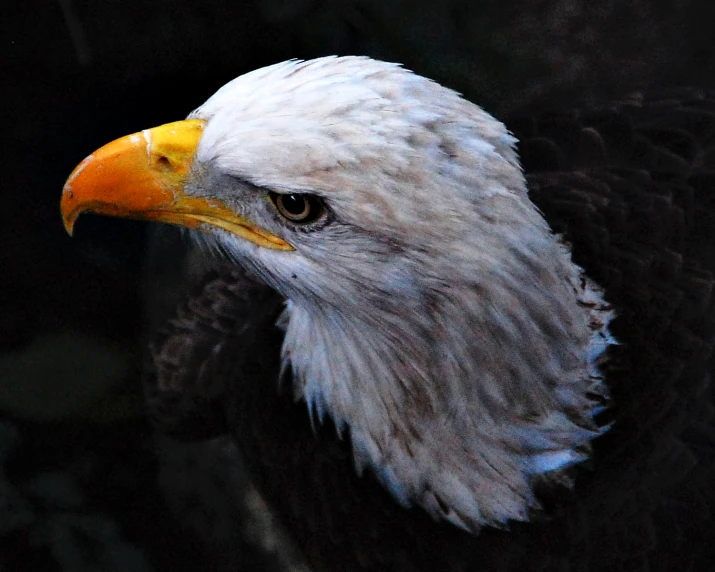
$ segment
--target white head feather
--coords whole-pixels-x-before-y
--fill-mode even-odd
[[[288,240],[296,251],[282,252],[261,248],[226,233],[220,237],[223,248],[256,271],[290,301],[285,322],[284,360],[292,366],[299,394],[319,415],[330,414],[339,427],[349,427],[358,471],[370,466],[399,502],[420,507],[469,530],[525,518],[535,505],[534,480],[560,478],[564,468],[585,458],[590,440],[599,433],[591,418],[604,392],[596,361],[611,341],[607,328],[611,315],[598,288],[584,277],[529,198],[511,136],[500,122],[446,88],[394,65],[359,57],[331,58],[303,62],[290,61],[252,72],[229,82],[191,116],[208,120],[196,155],[198,179],[193,192],[220,197],[260,225]],[[261,189],[318,194],[327,204],[332,221],[308,233],[281,223],[262,198]]]

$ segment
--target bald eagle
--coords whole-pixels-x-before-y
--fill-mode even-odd
[[[710,524],[715,457],[710,371],[714,332],[712,207],[715,110],[712,95],[688,90],[686,99],[627,100],[612,108],[521,121],[523,173],[515,138],[501,122],[452,91],[400,67],[362,57],[330,57],[305,62],[293,60],[255,71],[229,82],[186,119],[117,139],[86,158],[67,179],[60,209],[68,232],[83,211],[187,226],[202,255],[223,261],[168,323],[153,345],[155,376],[149,402],[179,414],[169,425],[190,424],[207,435],[228,431],[247,460],[257,484],[317,570],[436,570],[450,566],[465,570],[604,569],[662,565],[676,538],[672,522],[677,506],[687,510],[688,532]]]

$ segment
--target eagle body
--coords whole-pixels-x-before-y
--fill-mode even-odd
[[[714,280],[715,95],[692,90],[649,98],[637,97],[594,110],[516,118],[510,130],[454,93],[396,67],[360,58],[331,58],[262,69],[229,83],[189,118],[205,123],[180,201],[208,200],[231,223],[236,212],[242,228],[190,237],[192,252],[211,268],[153,336],[147,378],[148,407],[160,430],[184,439],[207,439],[227,432],[244,457],[257,486],[315,570],[700,570],[710,561],[706,547],[714,521],[715,438],[711,376],[715,318],[711,300]],[[303,227],[278,221],[269,203],[277,197],[317,197],[321,217]]]

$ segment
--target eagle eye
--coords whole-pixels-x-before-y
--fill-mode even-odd
[[[291,194],[281,194],[270,191],[269,195],[279,214],[285,219],[293,223],[302,224],[307,224],[313,222],[322,216],[325,210],[323,204],[317,197],[307,194],[289,193]]]

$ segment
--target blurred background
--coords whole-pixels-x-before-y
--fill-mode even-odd
[[[3,4],[1,26],[3,121],[0,226],[0,570],[142,571],[303,569],[242,474],[240,461],[224,442],[195,448],[155,439],[142,413],[140,374],[142,349],[141,273],[145,258],[146,226],[128,221],[82,217],[72,241],[63,231],[58,208],[62,185],[74,166],[93,150],[116,137],[183,117],[227,81],[251,69],[291,58],[306,59],[329,54],[361,54],[397,62],[457,90],[501,119],[534,108],[562,108],[592,104],[636,90],[681,85],[715,87],[715,3],[708,0],[349,0],[30,0]],[[208,479],[202,463],[215,464],[218,457],[225,474],[213,475],[218,493],[192,492],[197,479]],[[235,507],[231,516],[212,514],[211,504]],[[242,484],[239,494],[220,487],[229,477]]]

